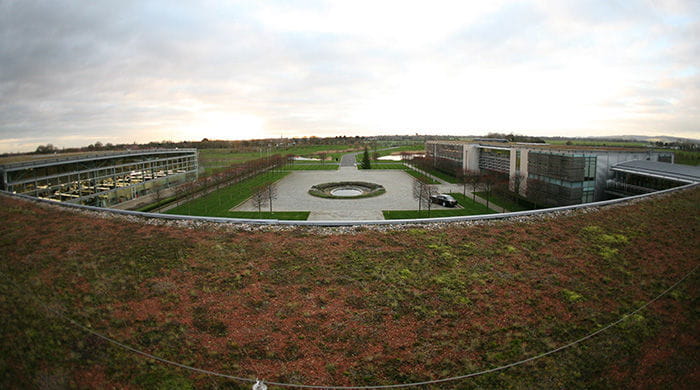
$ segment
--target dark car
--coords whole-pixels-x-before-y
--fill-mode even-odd
[[[458,203],[456,199],[449,195],[445,194],[436,194],[430,196],[430,200],[432,203],[436,203],[446,207],[455,207]]]

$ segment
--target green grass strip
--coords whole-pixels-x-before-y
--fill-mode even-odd
[[[339,167],[339,165],[335,163],[319,164],[321,163],[294,163],[296,164],[291,164],[284,167],[281,169],[294,171],[299,170],[337,170]]]
[[[423,180],[428,183],[431,184],[439,184],[439,182],[409,167],[405,167],[405,172],[414,177]]]
[[[175,201],[177,198],[173,196],[174,197],[169,197],[161,200],[161,201],[149,204],[136,210],[136,211],[145,212],[149,212],[153,210],[171,202]]]
[[[404,169],[406,168],[403,163],[391,162],[387,163],[381,162],[372,162],[371,169]]]
[[[493,191],[489,197],[489,202],[501,207],[509,211],[523,211],[535,209],[524,204],[519,204],[510,199],[502,196],[494,192]],[[484,199],[486,199],[487,192],[476,192],[476,195]]]
[[[169,210],[164,213],[171,214],[190,215],[220,217],[231,217],[232,213],[228,210],[251,197],[255,188],[259,186],[277,181],[289,174],[289,172],[267,172],[223,188]]]
[[[229,217],[234,218],[257,219],[268,219],[291,220],[304,220],[308,219],[310,212],[306,211],[285,211],[275,212],[263,211],[259,213],[256,211],[234,211],[229,213]]]
[[[492,214],[497,213],[496,211],[489,209],[484,205],[479,203],[473,203],[471,199],[466,198],[460,193],[450,193],[459,203],[462,208],[446,209],[441,207],[438,209],[434,209],[429,212],[426,210],[386,210],[382,211],[385,219],[402,219],[425,218],[432,218],[473,215]]]
[[[428,173],[445,181],[449,183],[455,184],[459,183],[458,179],[454,176],[446,173],[434,168],[418,168]]]

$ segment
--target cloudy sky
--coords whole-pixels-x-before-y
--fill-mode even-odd
[[[700,2],[696,0],[506,1],[270,1],[68,1],[0,0],[0,152],[28,151],[45,142],[65,147],[94,143],[147,142],[157,140],[241,139],[270,137],[399,134],[484,134],[493,130],[534,135],[672,135],[700,139]]]

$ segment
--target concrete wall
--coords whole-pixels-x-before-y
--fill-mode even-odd
[[[465,163],[465,168],[470,171],[479,171],[479,156],[480,150],[477,146],[473,145],[465,145],[465,152],[466,156]]]

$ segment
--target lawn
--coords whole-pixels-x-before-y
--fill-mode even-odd
[[[689,165],[696,166],[700,165],[700,151],[688,151],[669,149],[659,149],[665,151],[673,152],[675,156],[674,159],[674,163],[679,164]]]
[[[336,170],[339,168],[339,164],[335,163],[321,163],[317,162],[311,163],[303,163],[295,162],[295,163],[287,165],[280,169],[286,170],[290,170],[294,171],[299,170]]]
[[[306,220],[311,212],[305,211],[300,211],[302,212],[294,211],[270,212],[263,209],[260,213],[256,211],[230,211],[227,216],[231,218],[256,219],[268,219],[291,220]]]
[[[517,203],[512,200],[497,193],[492,192],[489,197],[489,202],[501,207],[509,211],[521,211],[532,210],[533,208],[523,204]],[[487,199],[487,192],[476,192],[476,195],[484,199]]]
[[[455,184],[459,182],[457,178],[453,176],[441,171],[431,167],[417,167],[417,168],[422,170],[449,183]]]
[[[602,140],[598,141],[592,140],[583,140],[579,139],[563,140],[557,139],[559,140],[546,140],[547,144],[558,145],[569,145],[592,146],[601,146],[624,147],[647,147],[651,144],[647,142],[627,141],[608,141]]]
[[[230,217],[235,218],[229,210],[246,200],[252,195],[255,188],[259,186],[277,181],[286,176],[290,172],[267,172],[223,188],[178,206],[165,212],[167,214],[194,215],[200,216],[223,217]]]
[[[405,172],[410,175],[421,180],[430,184],[439,184],[439,182],[438,181],[415,170],[410,167],[404,167]]]
[[[473,203],[471,199],[466,198],[460,193],[450,193],[459,203],[460,208],[448,209],[441,208],[437,209],[433,209],[429,212],[426,210],[386,210],[382,211],[385,219],[403,219],[428,218],[462,216],[473,215],[492,214],[497,212],[479,203]]]
[[[402,152],[413,152],[420,153],[425,152],[425,144],[421,142],[408,145],[395,146],[387,147],[379,147],[380,150],[377,150],[378,157],[400,154]],[[374,151],[370,148],[370,156],[373,156]]]
[[[248,161],[263,157],[268,153],[273,154],[288,155],[288,154],[307,157],[316,157],[320,153],[326,153],[326,158],[334,162],[344,154],[361,150],[359,146],[339,144],[340,145],[320,145],[298,146],[286,148],[273,148],[250,152],[242,152],[236,149],[199,149],[199,164],[203,166],[205,171],[204,176],[210,175],[231,165]]]
[[[371,164],[371,169],[400,169],[407,170],[406,166],[402,163],[398,162],[379,162],[373,161]]]
[[[0,314],[0,388],[173,388],[250,389],[252,385],[159,363],[98,338],[75,326],[70,320],[131,347],[182,364],[234,376],[290,383],[347,386],[386,385],[451,377],[487,370],[555,350],[617,321],[621,322],[580,343],[517,367],[419,388],[424,389],[529,389],[533,388],[594,389],[653,388],[694,389],[698,386],[700,272],[688,273],[700,266],[700,187],[624,204],[542,218],[392,228],[388,227],[331,228],[242,226],[164,221],[86,212],[0,196]],[[626,315],[656,297],[686,275],[691,275],[667,294],[632,315]]]

